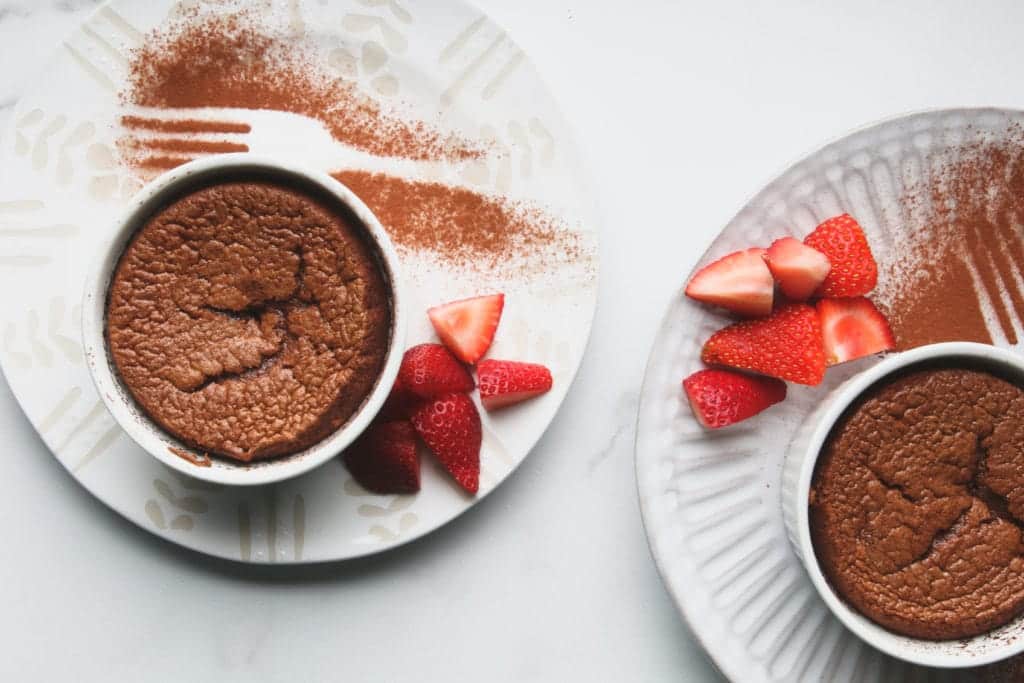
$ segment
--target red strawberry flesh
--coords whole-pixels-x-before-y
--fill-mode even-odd
[[[511,361],[486,359],[480,362],[477,368],[481,402],[488,411],[499,409],[540,395],[550,390],[552,386],[552,377],[550,371],[544,365]]]
[[[826,255],[831,263],[831,270],[816,292],[817,297],[852,297],[865,295],[874,289],[877,282],[877,266],[865,234],[858,222],[846,213],[824,221],[804,239],[804,243]]]
[[[463,362],[471,365],[476,363],[487,351],[491,345],[501,318],[504,305],[504,294],[500,293],[456,301],[429,309],[428,315],[435,330],[442,342]]]
[[[398,420],[407,420],[420,400],[403,385],[399,376],[395,382],[377,417],[378,420],[388,422]]]
[[[475,386],[472,377],[466,367],[461,364],[445,346],[434,343],[416,345],[406,351],[399,370],[398,381],[403,389],[418,398],[428,399],[452,393],[471,391]]]
[[[772,243],[765,255],[765,260],[782,293],[791,301],[802,301],[810,298],[826,278],[831,268],[830,262],[824,254],[792,237],[784,237]]]
[[[699,270],[691,279],[684,292],[688,297],[748,316],[763,316],[771,313],[774,294],[774,284],[770,270],[764,260],[765,249],[753,248],[732,253]]]
[[[415,431],[410,423],[406,421],[373,423],[343,454],[342,459],[354,479],[368,491],[381,494],[411,494],[420,490],[420,470]]]
[[[896,344],[888,322],[871,301],[863,297],[850,298],[822,299],[817,304],[817,309],[821,322],[827,365],[834,365],[866,356],[894,349]]]
[[[815,309],[808,304],[792,303],[781,307],[768,318],[740,322],[716,332],[705,344],[702,351],[702,360],[709,365],[723,365],[751,371],[806,385],[821,384],[826,367],[820,322]]]
[[[451,394],[422,404],[414,411],[411,420],[416,431],[448,472],[467,491],[474,494],[479,490],[480,461],[480,451],[482,440],[482,429],[480,417],[475,405],[466,394]]]
[[[750,375],[722,369],[705,369],[692,374],[683,381],[683,387],[696,417],[703,426],[712,429],[724,427],[749,418],[784,399],[786,395],[786,384],[775,378]]]

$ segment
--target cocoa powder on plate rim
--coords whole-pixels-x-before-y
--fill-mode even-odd
[[[303,115],[319,121],[338,142],[377,156],[456,163],[486,158],[488,145],[442,132],[422,121],[404,120],[386,109],[351,82],[324,70],[311,47],[295,37],[284,40],[247,13],[208,16],[193,13],[152,30],[144,46],[131,53],[128,83],[121,95],[125,104],[160,109],[207,108],[270,109]],[[537,206],[459,186],[356,169],[335,170],[333,176],[348,186],[373,210],[400,250],[429,255],[459,269],[528,277],[565,263],[588,264],[592,255],[578,235]],[[143,174],[171,169],[201,155],[249,149],[239,138],[211,140],[208,134],[249,132],[249,125],[233,121],[165,120],[155,116],[124,115],[121,120],[125,132],[118,144],[124,162]],[[164,139],[148,137],[153,133],[179,136]]]
[[[1011,125],[1002,135],[989,136],[942,153],[947,160],[921,182],[906,188],[900,198],[907,217],[908,244],[900,245],[900,255],[884,265],[891,284],[880,298],[901,349],[945,341],[994,342],[993,334],[1015,345],[1024,315],[1024,151],[1024,129]]]

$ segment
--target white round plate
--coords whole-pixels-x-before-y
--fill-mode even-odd
[[[954,680],[956,672],[918,669],[873,650],[844,628],[821,601],[787,539],[782,516],[780,490],[782,459],[796,429],[818,399],[847,378],[878,361],[866,359],[831,369],[821,387],[790,385],[787,400],[745,423],[715,432],[704,431],[693,417],[681,388],[681,380],[699,368],[702,343],[731,319],[685,298],[680,290],[670,305],[651,352],[641,396],[636,439],[636,467],[642,513],[652,553],[664,581],[683,616],[718,668],[733,681],[748,683],[763,681],[853,681]],[[902,189],[925,178],[966,141],[982,136],[999,138],[1009,123],[1024,123],[1023,112],[989,109],[965,109],[928,112],[897,118],[852,133],[794,164],[753,198],[724,229],[698,263],[698,268],[734,250],[769,243],[784,234],[803,237],[825,218],[847,211],[863,225],[879,263],[887,263],[899,243],[907,212],[898,205]],[[987,321],[998,346],[1008,346],[996,320]],[[885,281],[874,296],[884,296]]]
[[[100,8],[62,44],[16,108],[0,149],[0,319],[2,323],[0,365],[20,405],[60,462],[95,496],[135,523],[175,543],[216,556],[257,563],[330,561],[374,553],[419,537],[463,513],[503,481],[525,457],[555,415],[571,383],[585,350],[596,300],[596,219],[565,123],[531,63],[503,31],[462,0],[369,0],[249,2],[179,0],[138,1],[116,0]],[[185,12],[220,12],[242,5],[266,24],[304,33],[326,69],[354,78],[364,92],[469,139],[486,139],[500,152],[472,162],[419,165],[373,157],[373,168],[409,178],[452,181],[513,200],[536,202],[578,236],[591,258],[557,264],[543,276],[468,275],[424,258],[406,254],[402,261],[410,313],[408,345],[434,339],[425,311],[430,305],[487,291],[505,291],[506,309],[491,356],[542,362],[552,369],[555,388],[544,397],[494,415],[484,414],[481,490],[477,497],[466,496],[428,457],[423,462],[422,492],[414,496],[371,496],[357,485],[337,460],[298,479],[257,489],[213,487],[176,473],[147,456],[114,424],[95,392],[82,358],[78,318],[85,273],[101,240],[140,183],[118,160],[116,145],[122,106],[117,96],[126,79],[126,58],[150,30]],[[286,154],[290,162],[330,171],[367,162],[367,156],[337,146],[296,143],[323,129],[301,116],[264,111],[228,110],[229,120],[251,123],[245,143],[254,154]]]

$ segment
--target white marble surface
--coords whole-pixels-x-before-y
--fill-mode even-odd
[[[1013,0],[966,3],[957,0],[711,1],[479,0],[533,57],[572,121],[605,215],[601,299],[588,357],[561,414],[525,465],[481,505],[441,531],[402,549],[368,560],[300,569],[253,568],[206,559],[148,536],[92,500],[53,460],[21,414],[5,385],[0,384],[0,416],[6,484],[0,506],[4,550],[0,572],[0,680],[444,681],[715,681],[715,674],[671,606],[650,560],[638,513],[631,455],[636,399],[648,348],[665,304],[711,237],[756,189],[801,153],[862,123],[916,108],[977,104],[1024,105],[1019,79],[1024,5]],[[97,3],[87,0],[0,2],[0,122],[56,41]]]

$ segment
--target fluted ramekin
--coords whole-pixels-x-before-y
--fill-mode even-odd
[[[102,247],[99,257],[90,270],[85,283],[82,311],[82,336],[87,364],[101,399],[112,416],[132,439],[150,455],[166,465],[189,476],[215,483],[230,485],[262,485],[296,477],[334,458],[368,426],[383,404],[397,375],[404,348],[406,317],[397,254],[389,237],[373,213],[353,192],[327,174],[276,160],[244,153],[218,155],[187,163],[159,176],[137,194]],[[156,424],[134,400],[123,383],[108,350],[106,334],[106,307],[110,282],[123,252],[131,238],[147,219],[167,203],[188,190],[219,182],[257,178],[295,184],[326,196],[358,221],[375,252],[390,289],[392,312],[392,328],[384,367],[373,388],[360,407],[345,424],[316,444],[294,454],[250,463],[237,462],[224,458],[211,458],[208,466],[197,466],[174,452],[195,452]]]
[[[889,655],[920,665],[947,668],[978,666],[1010,657],[1024,651],[1024,615],[991,632],[966,639],[935,641],[912,638],[892,632],[870,620],[845,602],[833,589],[821,570],[812,543],[809,519],[809,499],[811,484],[818,456],[836,423],[850,406],[873,387],[896,374],[919,367],[972,367],[985,369],[1024,386],[1024,360],[1018,354],[987,345],[963,342],[954,342],[929,345],[893,355],[848,380],[824,398],[798,431],[786,454],[782,485],[783,514],[789,538],[817,591],[829,608],[842,623],[865,642]]]

